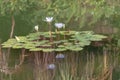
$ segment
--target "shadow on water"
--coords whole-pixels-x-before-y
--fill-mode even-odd
[[[120,66],[119,62],[120,60],[119,55],[120,57],[119,50],[118,52],[117,48],[112,48],[114,49],[110,50],[107,48],[104,49],[100,48],[99,50],[96,48],[92,49],[89,52],[88,49],[84,49],[83,51],[77,52],[72,52],[68,51],[63,53],[65,57],[63,58],[55,58],[55,56],[59,53],[49,53],[33,52],[25,51],[25,55],[24,53],[25,58],[24,63],[23,61],[22,65],[18,66],[21,61],[21,50],[12,50],[9,62],[6,62],[5,55],[5,51],[1,51],[0,56],[0,76],[1,80],[119,80],[120,78],[118,75],[119,75],[120,71]],[[51,65],[50,68],[48,68],[48,65]],[[94,50],[95,49],[97,50]],[[19,69],[18,67],[19,66]]]

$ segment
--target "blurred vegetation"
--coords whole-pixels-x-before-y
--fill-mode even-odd
[[[100,23],[104,22],[105,25],[113,26],[118,27],[120,26],[119,21],[120,17],[119,12],[120,14],[120,7],[119,5],[120,1],[118,0],[39,0],[41,1],[35,0],[0,0],[0,8],[1,16],[6,15],[14,15],[14,16],[18,15],[22,15],[22,17],[23,19],[28,21],[31,24],[43,24],[45,23],[41,23],[41,19],[42,20],[47,16],[53,16],[55,18],[55,22],[61,21],[65,23],[71,27],[71,26],[76,25],[72,28],[76,27],[78,28],[79,26],[79,29],[85,27],[93,27],[100,24]]]

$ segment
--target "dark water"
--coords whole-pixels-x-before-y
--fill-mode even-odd
[[[111,75],[109,75],[107,80],[120,80],[120,57],[119,50],[115,50],[111,51],[112,50],[107,50],[106,53],[103,49],[97,50],[95,51],[96,48],[91,48],[94,50],[89,51],[88,52],[86,48],[84,51],[75,53],[73,52],[66,52],[65,56],[67,56],[65,60],[64,58],[59,64],[56,63],[60,61],[59,60],[55,60],[56,66],[57,67],[55,71],[54,80],[90,80],[90,77],[94,78],[99,76],[100,74],[101,76],[102,70],[104,73],[104,69],[106,69],[112,67],[112,70],[111,69],[107,71],[112,71],[111,73]],[[8,62],[9,62],[9,65],[11,72],[14,71],[14,70],[16,71],[12,74],[4,74],[2,71],[0,74],[0,80],[46,80],[52,80],[51,75],[53,71],[49,71],[48,69],[47,73],[41,72],[41,73],[38,71],[41,69],[40,66],[37,66],[38,70],[37,70],[35,65],[34,60],[31,55],[27,57],[25,57],[25,59],[23,63],[20,67],[21,68],[15,69],[15,64],[19,64],[19,57],[21,53],[21,50],[13,50],[12,49],[10,58]],[[11,28],[11,18],[9,17],[0,18],[0,36],[1,42],[2,42],[6,41],[9,37],[9,35]],[[16,19],[16,23],[15,27],[14,36],[17,35],[19,36],[23,35],[27,35],[28,33],[33,31],[33,27],[35,26],[28,25],[27,22],[24,21],[19,19]],[[69,75],[73,75],[76,77],[69,78],[71,77],[67,78],[69,76],[62,76],[67,74]],[[65,64],[66,64],[73,67],[68,70]],[[40,75],[44,78],[41,78],[35,75],[36,74]],[[8,51],[4,50],[2,51],[5,53]],[[45,77],[49,76],[50,79],[45,78]],[[71,70],[73,70],[72,74],[71,72]],[[112,76],[112,79],[109,78]],[[74,59],[71,58],[75,57],[74,58]],[[99,80],[101,80],[100,77]],[[38,72],[39,72],[39,73],[35,73]],[[42,63],[41,65],[43,65]],[[69,74],[70,72],[71,74]],[[60,68],[62,69],[59,69]],[[64,72],[61,72],[62,71]],[[60,77],[61,76],[63,77]],[[35,78],[36,77],[38,78]]]
[[[18,36],[27,35],[28,33],[33,31],[33,28],[34,26],[29,25],[28,22],[22,20],[18,17],[15,17],[15,28],[13,36],[17,35]],[[7,40],[9,38],[11,30],[11,24],[12,26],[11,22],[12,23],[11,21],[11,17],[0,17],[0,38],[2,42]]]

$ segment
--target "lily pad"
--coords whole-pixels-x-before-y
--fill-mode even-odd
[[[62,48],[58,48],[54,50],[58,52],[66,51],[68,49]]]
[[[13,46],[11,45],[4,45],[1,47],[6,48],[11,48]]]
[[[68,36],[72,35],[76,33],[76,31],[60,31],[58,32],[62,35],[68,35]]]
[[[89,31],[59,31],[58,33],[54,32],[52,32],[51,31],[52,35],[50,35],[50,32],[43,32],[30,33],[29,35],[25,36],[17,36],[18,40],[14,39],[16,38],[9,39],[5,42],[2,45],[3,48],[10,48],[10,47],[14,49],[18,49],[23,48],[27,49],[31,51],[36,51],[51,52],[55,51],[60,52],[68,50],[75,51],[80,51],[82,50],[84,46],[90,45],[91,41],[100,41],[105,38],[106,38],[106,36],[95,34],[93,33],[95,32]],[[50,39],[51,36],[54,37],[52,41]],[[66,36],[66,37],[64,36],[65,34]]]
[[[43,52],[53,52],[55,50],[53,49],[42,49]]]
[[[80,51],[84,49],[80,47],[81,48],[76,48],[70,50],[74,51]]]
[[[24,36],[18,36],[19,40],[18,42],[27,42],[27,38]]]
[[[62,45],[58,45],[59,48],[64,48],[66,46]]]
[[[24,46],[25,49],[30,49],[35,48],[35,44],[31,43],[28,43],[24,44]]]
[[[42,49],[40,48],[34,48],[30,49],[30,51],[42,51]]]
[[[40,40],[42,41],[38,41],[34,42],[36,46],[42,45],[48,43],[50,41],[46,40]]]
[[[15,49],[20,49],[24,47],[21,45],[15,45],[11,47]]]

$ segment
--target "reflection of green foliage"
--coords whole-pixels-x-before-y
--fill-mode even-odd
[[[2,44],[3,46],[3,48],[10,48],[10,47],[14,49],[17,49],[15,48],[19,49],[23,48],[27,49],[31,51],[36,51],[51,52],[55,51],[59,52],[68,50],[75,51],[79,51],[83,49],[82,47],[83,47],[90,44],[91,41],[99,41],[103,39],[104,38],[106,38],[106,36],[95,34],[93,32],[89,31],[83,31],[79,32],[75,31],[68,31],[70,32],[66,31],[67,32],[63,31],[59,31],[61,32],[55,34],[54,31],[52,35],[53,36],[55,37],[51,37],[50,38],[50,34],[49,37],[46,38],[46,35],[48,35],[48,32],[40,32],[32,33],[28,34],[30,35],[24,36],[18,36],[19,40],[18,42],[16,39],[10,39]],[[66,34],[68,35],[63,35],[63,33]],[[51,38],[53,38],[52,42],[51,39]],[[42,33],[42,37],[41,34],[41,33]]]

